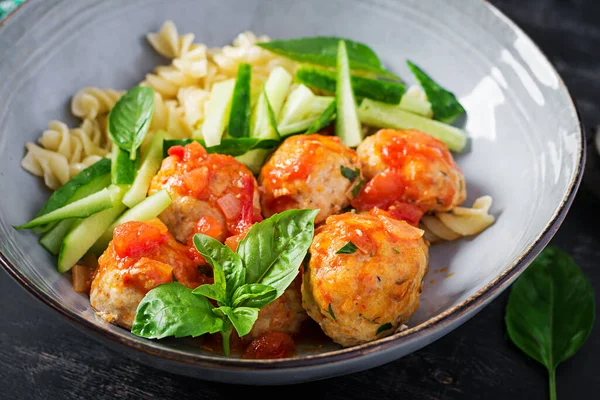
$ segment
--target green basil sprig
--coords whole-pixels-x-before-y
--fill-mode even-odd
[[[351,70],[370,72],[377,75],[397,80],[401,79],[385,69],[379,58],[372,49],[365,45],[351,40],[335,37],[308,37],[306,38],[300,38],[284,40],[276,40],[257,44],[261,47],[272,52],[296,61],[318,65],[332,67],[336,67],[337,63],[337,53],[339,41],[343,40],[346,45]]]
[[[559,363],[573,356],[585,342],[591,332],[595,316],[595,303],[593,290],[589,282],[570,256],[556,247],[547,247],[514,284],[509,297],[505,318],[508,334],[512,341],[529,356],[547,367],[549,375],[550,400],[556,399],[555,371]]]
[[[258,317],[259,309],[277,299],[294,280],[311,243],[314,233],[314,220],[319,210],[291,210],[273,216],[253,226],[234,252],[227,246],[208,236],[199,234],[194,236],[194,246],[213,268],[214,283],[203,285],[193,290],[176,283],[164,284],[148,292],[138,307],[131,333],[148,338],[196,336],[208,333],[222,332],[224,354],[229,355],[229,338],[234,328],[240,337],[249,333]],[[217,306],[211,304],[208,299],[216,300]]]
[[[154,108],[154,92],[152,88],[138,86],[133,88],[120,98],[110,112],[108,119],[108,129],[110,137],[115,144],[120,148],[128,152],[132,160],[136,159],[137,150],[141,145],[148,130],[152,119]]]
[[[457,99],[454,94],[443,88],[437,83],[419,67],[410,61],[407,61],[408,66],[427,96],[428,100],[431,104],[434,119],[449,124],[453,122],[458,117],[466,112],[464,108]]]

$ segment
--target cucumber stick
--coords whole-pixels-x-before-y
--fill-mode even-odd
[[[432,118],[433,116],[432,105],[426,100],[424,100],[415,96],[405,94],[402,98],[399,107],[404,110],[416,114],[421,115],[427,118]]]
[[[276,119],[278,118],[290,88],[293,78],[283,67],[276,67],[270,74],[264,86],[264,90],[265,90],[274,115]]]
[[[208,102],[206,106],[206,118],[202,127],[202,135],[207,147],[219,145],[229,118],[234,88],[235,86],[235,79],[230,79],[225,81],[220,82],[213,85]]]
[[[84,218],[112,207],[114,194],[109,190],[105,188],[98,192],[48,213],[34,219],[23,225],[15,227],[17,229],[29,229],[52,222],[73,218]]]
[[[145,151],[145,153],[142,157],[141,165],[136,175],[134,182],[123,198],[123,202],[127,207],[132,207],[141,202],[146,197],[152,179],[159,169],[162,162],[164,132],[159,131],[155,133]]]
[[[309,115],[314,116],[318,116],[322,114],[336,99],[332,96],[315,96],[314,100],[311,105]]]
[[[281,128],[302,120],[307,116],[311,109],[311,105],[316,97],[308,87],[304,85],[298,85],[289,95],[284,105],[278,120],[278,129],[281,134]]]
[[[251,66],[245,63],[241,63],[238,68],[235,86],[234,88],[230,114],[229,119],[228,134],[232,137],[248,137],[250,134],[251,98]]]
[[[254,138],[269,139],[279,139],[279,135],[273,121],[277,121],[292,82],[292,77],[283,67],[276,67],[270,74],[259,97],[258,101],[251,115],[251,131],[250,136]]]
[[[53,193],[39,212],[37,216],[43,215],[62,207],[67,204],[83,198],[100,190],[108,186],[110,182],[111,160],[107,158],[103,158],[80,172],[74,177]]]
[[[53,255],[58,255],[64,238],[71,228],[76,221],[76,219],[68,219],[59,222],[49,231],[40,238],[39,243],[45,248]]]
[[[406,90],[405,86],[400,83],[373,79],[352,75],[350,79],[355,96],[360,97],[368,98],[392,104],[398,104]],[[323,90],[327,92],[334,92],[336,89],[336,72],[310,66],[301,66],[296,73],[296,79],[303,84]]]
[[[467,141],[466,133],[461,129],[433,120],[402,110],[400,107],[374,101],[368,99],[364,99],[358,111],[359,118],[365,124],[380,128],[405,129],[415,129],[429,134],[445,143],[451,151],[459,152],[463,150]]]
[[[281,138],[277,128],[276,117],[269,100],[266,90],[263,90],[260,96],[256,107],[255,108],[255,114],[253,114],[252,123],[253,128],[251,134],[252,138],[267,140],[267,139],[278,140]]]
[[[235,157],[235,159],[243,164],[254,174],[259,174],[263,164],[268,156],[273,150],[265,149],[254,149],[249,151],[242,155]]]
[[[111,182],[116,185],[121,185],[123,184],[128,185],[133,183],[135,178],[139,157],[132,160],[128,151],[122,149],[116,145],[113,145],[113,151],[111,173]]]
[[[308,134],[312,133],[316,133],[320,131],[328,126],[335,120],[337,106],[334,100],[321,114],[307,129],[305,133]]]
[[[161,213],[171,204],[172,200],[166,189],[163,189],[146,198],[134,207],[128,210],[115,220],[116,216],[110,222],[96,238],[91,251],[95,253],[100,253],[105,250],[112,238],[114,229],[120,224],[131,221],[144,221],[152,219],[156,217]]]
[[[336,108],[337,119],[335,132],[344,144],[350,147],[356,147],[362,142],[362,131],[360,122],[358,118],[356,104],[351,84],[349,62],[345,43],[342,39],[338,44],[337,63]]]
[[[110,208],[82,220],[76,221],[63,240],[58,258],[58,272],[63,273],[71,269],[88,251],[113,221],[125,210],[126,206],[122,203],[122,199],[126,191],[126,187],[112,185],[109,189],[113,195],[114,205]]]
[[[287,136],[298,133],[304,132],[319,119],[319,116],[313,116],[291,124],[278,128],[279,132],[282,137]]]

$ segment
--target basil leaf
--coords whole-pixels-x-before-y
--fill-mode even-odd
[[[277,290],[277,296],[281,295],[298,274],[300,266],[311,244],[314,231],[314,220],[320,210],[289,210],[273,216],[253,226],[243,240],[239,243],[237,251],[243,261],[246,268],[246,283],[259,283],[271,286]]]
[[[223,324],[223,320],[217,317],[212,311],[212,306],[206,298],[192,294],[192,290],[178,283],[168,283],[159,286],[149,291],[139,304],[131,331],[135,335],[147,338],[158,339],[170,336],[181,337],[191,336],[196,337],[208,333],[213,333],[221,331]]]
[[[198,251],[213,268],[214,284],[220,287],[226,294],[226,299],[229,300],[235,290],[245,282],[246,272],[242,263],[242,259],[227,246],[209,236],[201,234],[196,234],[193,239],[194,245]]]
[[[352,189],[351,192],[353,196],[353,197],[357,197],[366,182],[361,178],[360,177],[358,181],[356,184]]]
[[[425,92],[432,107],[434,119],[450,124],[460,116],[465,113],[465,109],[456,98],[454,94],[448,91],[439,85],[432,79],[421,69],[415,64],[408,60],[407,63],[412,72]]]
[[[277,290],[269,285],[257,284],[244,284],[236,289],[233,295],[232,305],[235,307],[242,306],[257,308],[262,308],[277,298]]]
[[[133,88],[120,98],[110,112],[108,119],[108,129],[110,137],[117,146],[131,154],[131,159],[135,159],[137,152],[147,132],[151,122],[154,110],[154,92],[152,88],[138,86]]]
[[[390,323],[385,323],[387,324],[380,325],[376,332],[376,335],[380,335],[379,334],[388,330],[392,328],[394,326]]]
[[[243,137],[239,138],[223,138],[218,146],[206,147],[203,140],[191,139],[167,140],[163,141],[163,156],[168,157],[168,149],[173,146],[179,145],[184,146],[194,141],[199,142],[206,150],[210,154],[214,153],[234,156],[234,157],[242,155],[251,150],[258,149],[274,149],[279,143],[279,141],[274,139],[263,139]]]
[[[343,176],[347,179],[352,182],[356,179],[356,177],[360,175],[360,169],[356,167],[356,170],[353,170],[342,165],[341,168],[340,166],[342,176]]]
[[[358,249],[356,245],[354,245],[350,240],[349,242],[337,251],[336,254],[351,254],[355,253],[357,249]]]
[[[595,316],[595,303],[593,290],[588,280],[569,255],[555,247],[548,247],[541,253],[515,283],[512,288],[508,301],[505,318],[508,334],[512,341],[529,356],[546,366],[549,371],[551,398],[555,398],[555,371],[558,364],[574,355],[587,339],[592,329]]]
[[[338,42],[343,40],[346,45],[351,69],[356,70],[372,72],[378,75],[400,80],[397,76],[386,70],[383,66],[380,60],[373,50],[364,44],[347,39],[335,37],[309,37],[305,38],[300,38],[284,40],[276,40],[257,44],[261,47],[272,52],[296,61],[325,66],[336,67]]]
[[[227,307],[219,307],[219,310],[228,317],[240,337],[242,337],[249,333],[258,317],[259,310],[257,308],[243,307],[238,307],[234,309]]]
[[[217,301],[221,303],[227,302],[227,298],[226,291],[221,285],[215,284],[205,284],[193,289],[192,293],[196,295],[201,295],[206,297]]]
[[[333,319],[335,321],[336,321],[336,317],[332,309],[331,302],[328,307],[328,311],[330,315]]]

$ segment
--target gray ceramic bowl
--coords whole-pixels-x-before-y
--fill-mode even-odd
[[[466,321],[509,286],[543,248],[560,225],[580,182],[584,161],[584,144],[580,122],[567,90],[546,58],[523,32],[486,1],[474,0],[303,0],[224,0],[220,1],[172,0],[106,0],[30,0],[0,28],[0,212],[1,260],[4,268],[32,294],[61,314],[75,326],[129,356],[159,368],[204,379],[255,384],[280,384],[328,377],[363,370],[394,360],[429,344]],[[19,167],[26,141],[35,141],[50,119],[70,120],[67,101],[79,89],[86,86],[126,88],[141,80],[160,60],[145,42],[144,33],[157,30],[165,19],[173,19],[183,32],[194,32],[198,40],[214,46],[229,43],[237,33],[247,29],[279,38],[315,35],[340,35],[371,44],[391,70],[409,77],[403,61],[410,57],[458,95],[469,111],[466,127],[472,139],[470,151],[456,158],[467,178],[469,201],[483,194],[493,195],[497,223],[477,237],[434,247],[431,251],[430,273],[422,297],[422,304],[406,331],[372,343],[345,349],[333,346],[304,352],[294,358],[274,361],[238,360],[207,354],[185,341],[150,341],[137,337],[96,317],[86,297],[73,293],[69,281],[56,272],[55,261],[38,244],[35,235],[16,231],[10,226],[28,220],[49,196],[38,180]],[[434,273],[441,268],[449,268],[445,275]]]

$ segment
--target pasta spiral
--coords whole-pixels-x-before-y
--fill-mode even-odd
[[[167,20],[163,25],[158,33],[150,33],[146,35],[147,39],[156,52],[168,58],[174,58],[186,53],[189,49],[194,39],[194,35],[192,34],[179,35],[176,27],[173,21]]]
[[[94,120],[98,117],[108,113],[123,94],[125,92],[108,89],[101,89],[93,87],[85,88],[76,93],[71,102],[71,110],[74,115],[82,119]]]
[[[22,167],[35,175],[44,177],[45,184],[52,189],[56,189],[65,183],[82,170],[108,155],[109,149],[102,146],[104,140],[102,132],[97,122],[86,119],[81,126],[71,130],[63,123],[59,121],[51,121],[48,128],[38,140],[40,146],[33,143],[27,143],[25,148],[29,151],[22,162]]]
[[[489,196],[483,196],[475,200],[471,208],[457,207],[446,213],[439,212],[432,215],[427,215],[422,218],[421,223],[422,227],[425,231],[425,239],[432,243],[443,241],[452,241],[467,236],[475,235],[481,232],[494,223],[495,219],[493,215],[489,214],[489,210],[492,204],[492,198]]]

